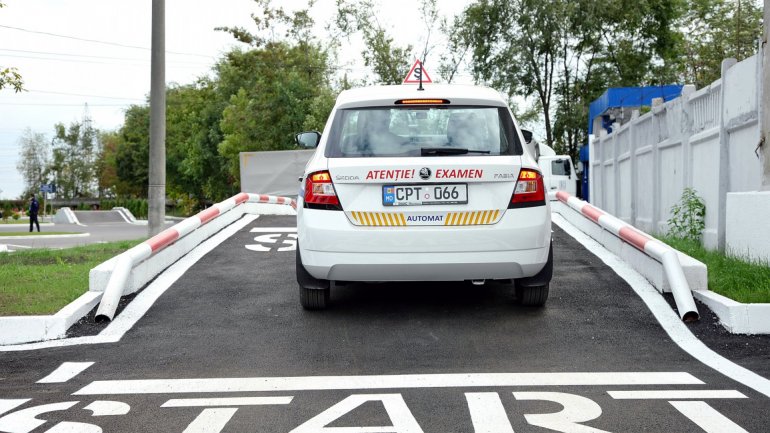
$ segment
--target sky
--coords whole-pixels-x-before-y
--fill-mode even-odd
[[[23,192],[24,183],[16,168],[21,138],[27,128],[53,139],[53,124],[79,122],[87,112],[96,128],[113,131],[122,124],[124,112],[129,105],[145,103],[150,86],[151,0],[2,0],[6,6],[0,10],[0,67],[16,67],[23,77],[26,92],[16,93],[7,87],[0,92],[0,199],[16,198]],[[188,84],[209,73],[216,60],[233,47],[242,46],[227,33],[213,30],[219,26],[241,26],[255,31],[251,15],[258,10],[253,0],[166,0],[166,79],[168,83]],[[418,11],[419,0],[380,0],[377,18],[400,45],[422,46],[427,33]],[[318,0],[312,10],[316,20],[316,34],[323,38],[335,12],[333,0]],[[355,42],[343,47],[340,61],[361,77],[368,73],[358,55],[363,48]],[[458,15],[469,0],[438,0],[439,11],[446,16]],[[273,1],[289,10],[307,5],[305,0]],[[464,75],[456,81],[470,82],[470,76]],[[433,71],[428,60],[426,70],[434,75]],[[439,32],[435,28],[432,37],[435,41]]]

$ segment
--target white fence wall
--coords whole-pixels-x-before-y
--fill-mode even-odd
[[[665,234],[671,207],[678,203],[684,187],[693,187],[706,203],[706,227],[703,238],[704,245],[710,249],[723,248],[725,244],[725,205],[727,192],[755,191],[760,189],[762,169],[755,150],[759,140],[758,105],[761,82],[761,60],[758,55],[737,63],[731,58],[722,63],[722,78],[696,92],[693,86],[685,86],[680,97],[665,103],[653,104],[651,111],[641,116],[636,113],[631,121],[621,126],[616,123],[611,134],[601,129],[599,137],[593,137],[590,147],[590,199],[595,205],[648,232]]]

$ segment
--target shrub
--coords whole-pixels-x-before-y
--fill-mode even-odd
[[[685,239],[699,242],[702,234],[705,228],[705,221],[706,207],[702,198],[698,196],[694,188],[685,188],[680,199],[680,202],[671,208],[671,218],[667,221],[669,228],[668,235],[680,239]]]

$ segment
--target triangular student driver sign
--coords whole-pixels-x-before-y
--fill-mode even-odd
[[[403,82],[403,84],[420,84],[420,77],[422,77],[422,84],[433,83],[427,72],[424,68],[420,60],[416,60]]]

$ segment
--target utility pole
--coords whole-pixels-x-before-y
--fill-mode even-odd
[[[761,45],[762,49],[762,97],[760,109],[761,116],[760,123],[760,138],[761,148],[759,149],[762,168],[762,190],[766,191],[770,190],[770,136],[767,135],[770,133],[770,45],[767,43],[770,38],[770,0],[764,0],[763,36]]]
[[[166,173],[165,152],[166,114],[165,61],[165,0],[152,0],[152,30],[151,53],[150,134],[149,169],[148,202],[149,207],[148,224],[148,236],[154,236],[162,230],[165,218],[165,189]]]

